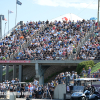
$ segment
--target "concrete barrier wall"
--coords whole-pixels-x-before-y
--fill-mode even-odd
[[[61,84],[57,85],[54,91],[54,99],[64,99],[64,94],[66,94],[66,84]]]
[[[1,100],[10,100],[8,99],[0,99]]]

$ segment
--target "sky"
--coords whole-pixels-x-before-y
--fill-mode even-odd
[[[90,17],[96,17],[97,19],[98,2],[98,0],[18,0],[23,3],[21,4],[23,5],[17,5],[17,18],[16,22],[19,23],[17,22],[24,21],[26,23],[28,21],[37,21],[41,20],[42,21],[46,21],[47,19],[50,20],[52,19],[68,13],[72,13],[75,14],[80,17],[87,20],[88,19],[92,18]],[[8,10],[15,12],[10,14],[9,15],[9,29],[12,29],[15,25],[16,9],[16,0],[0,0],[0,15],[5,15],[5,18],[8,20]],[[8,21],[3,21],[2,22],[2,32],[4,35],[4,29],[5,29],[5,33],[8,32]],[[5,23],[7,22],[7,23],[5,28]]]

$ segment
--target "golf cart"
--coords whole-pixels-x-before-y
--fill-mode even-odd
[[[80,79],[75,79],[73,80],[77,82],[75,83],[79,82],[78,83],[80,82],[80,84],[78,84],[75,86],[73,86],[73,92],[71,96],[70,100],[98,100],[100,97],[99,91],[95,88],[96,84],[95,86],[92,85],[92,81],[97,81],[100,79],[96,78],[78,78]],[[86,82],[89,81],[91,82]],[[86,84],[89,83],[88,85]]]

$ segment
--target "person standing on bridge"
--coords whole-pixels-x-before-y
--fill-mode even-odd
[[[91,67],[89,67],[88,74],[88,78],[90,78],[91,71]]]
[[[86,72],[84,68],[83,69],[82,71],[82,75],[85,79],[86,76]]]

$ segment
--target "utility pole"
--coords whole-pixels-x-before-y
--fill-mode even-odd
[[[100,4],[99,6],[100,0],[98,0],[98,18],[97,16],[98,20],[98,28],[99,26],[99,8]]]

